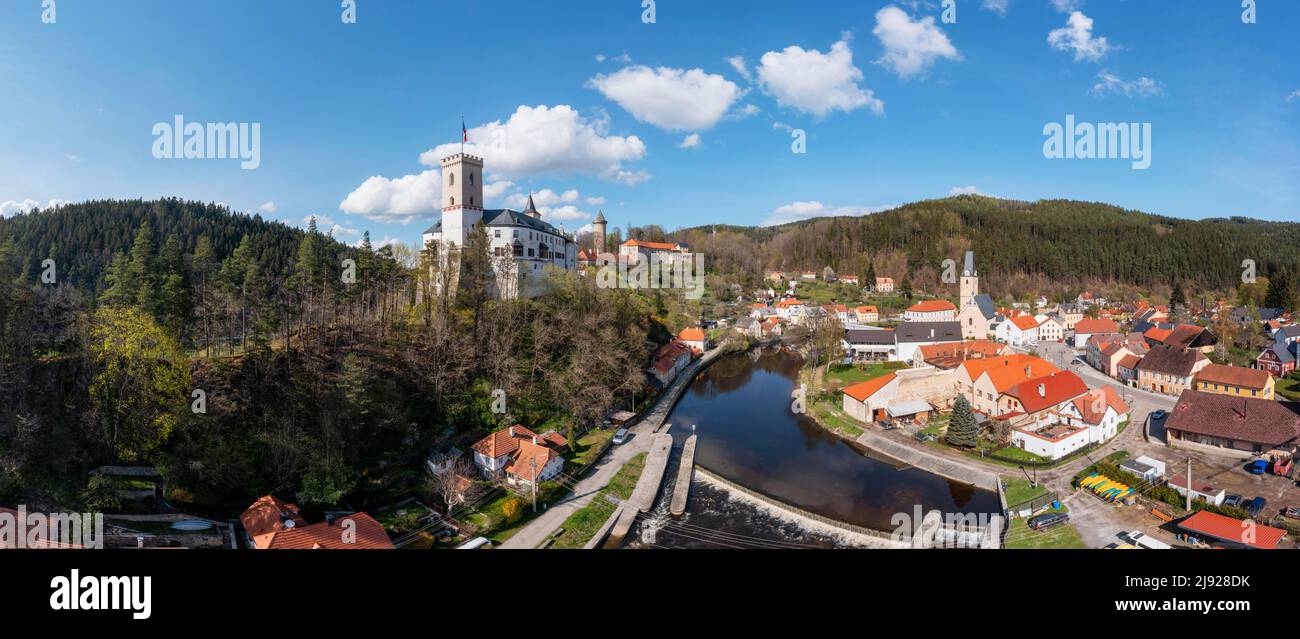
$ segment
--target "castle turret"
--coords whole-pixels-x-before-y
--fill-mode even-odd
[[[599,211],[592,225],[593,231],[593,242],[595,251],[599,254],[606,252],[607,222],[602,211]]]
[[[482,158],[460,153],[445,157],[441,162],[443,176],[442,219],[442,241],[463,247],[466,240],[482,220],[483,210],[483,187],[482,182],[484,162]]]

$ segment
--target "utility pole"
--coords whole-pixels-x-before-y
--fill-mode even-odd
[[[1187,480],[1186,503],[1185,509],[1190,512],[1192,509],[1192,480],[1191,459],[1189,455],[1187,459],[1187,465],[1186,476]]]
[[[532,509],[535,514],[537,510],[536,499],[538,478],[536,464],[536,459],[534,456],[530,461],[532,469],[532,480],[531,484],[532,500]]]

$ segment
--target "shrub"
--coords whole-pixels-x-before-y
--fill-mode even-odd
[[[523,502],[518,498],[511,498],[502,503],[501,509],[507,523],[513,524],[519,521],[523,514]]]

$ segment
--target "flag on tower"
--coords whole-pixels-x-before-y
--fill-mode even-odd
[[[463,116],[462,119],[462,142],[468,142],[468,137],[467,130],[465,124]]]

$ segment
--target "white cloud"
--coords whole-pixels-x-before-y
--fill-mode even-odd
[[[1003,15],[1007,13],[1009,6],[1009,0],[983,0],[982,5],[983,9]]]
[[[597,63],[601,63],[605,62],[606,58],[607,57],[603,54],[596,54],[595,59]]]
[[[701,146],[701,136],[697,133],[693,133],[686,136],[678,146],[679,148],[688,149],[697,148]]]
[[[974,195],[979,193],[975,186],[971,185],[972,186],[958,187],[951,187],[949,194],[953,196],[962,195]]]
[[[563,203],[570,204],[579,201],[580,195],[576,189],[570,189],[563,192],[557,192],[548,188],[544,188],[535,192],[529,193],[518,192],[510,195],[505,199],[507,206],[521,210],[526,206],[529,196],[533,199],[540,212],[543,208]]]
[[[435,207],[441,198],[441,182],[438,170],[430,169],[418,174],[389,179],[381,176],[370,177],[347,196],[339,205],[340,210],[349,213],[358,214],[377,221],[407,224],[417,219],[429,217],[435,213]]]
[[[1300,90],[1296,90],[1290,94],[1286,97],[1286,102],[1290,103],[1300,99]]]
[[[646,154],[646,145],[636,136],[613,136],[608,133],[609,122],[607,117],[587,118],[568,105],[547,106],[540,105],[536,107],[520,106],[506,122],[494,121],[468,130],[470,143],[464,145],[465,152],[485,158],[487,171],[498,177],[513,178],[556,173],[581,173],[595,175],[611,181],[634,184],[647,180],[650,176],[644,172],[624,168],[623,163],[642,159]],[[440,145],[421,154],[420,163],[430,167],[438,167],[442,158],[461,151],[461,143],[456,142]]]
[[[1065,13],[1071,13],[1079,9],[1083,4],[1082,0],[1051,0],[1054,7],[1058,12]]]
[[[731,67],[747,81],[752,81],[752,74],[745,60],[742,56],[737,55],[730,57],[725,60]]]
[[[1144,76],[1133,80],[1125,80],[1118,75],[1108,70],[1101,70],[1097,76],[1097,81],[1089,92],[1093,95],[1099,97],[1111,93],[1124,95],[1130,97],[1147,97],[1164,95],[1164,85],[1158,81]]]
[[[720,75],[707,73],[700,69],[683,70],[664,67],[653,69],[643,66],[632,66],[608,75],[597,75],[587,83],[632,114],[636,119],[669,130],[703,130],[711,128],[725,115],[732,105],[743,93],[739,86]]]
[[[0,202],[0,218],[12,216],[21,213],[28,213],[38,209],[45,210],[49,210],[57,208],[70,203],[69,201],[58,199],[50,199],[43,207],[40,202],[32,199],[25,199],[21,201],[8,201]]]
[[[310,224],[312,219],[315,218],[318,231],[332,236],[336,238],[341,237],[362,237],[363,231],[359,229],[344,226],[328,216],[324,215],[307,215],[302,218],[301,226],[306,229]]]
[[[593,197],[587,197],[584,202],[588,205],[596,206],[605,204],[607,200],[604,196],[597,196]]]
[[[872,90],[862,88],[859,83],[863,78],[862,71],[854,65],[847,35],[839,41],[833,44],[829,53],[789,46],[780,52],[767,52],[761,57],[757,77],[764,92],[777,100],[778,104],[821,117],[835,110],[849,112],[865,106],[877,114],[883,113],[884,102],[874,97]]]
[[[736,115],[737,118],[743,118],[757,115],[761,110],[759,107],[753,104],[746,104],[741,109],[737,110]]]
[[[875,13],[876,25],[872,32],[880,41],[885,50],[884,54],[876,61],[903,78],[927,72],[938,58],[960,60],[961,56],[943,31],[937,27],[933,16],[927,16],[914,21],[907,13],[895,6],[888,6]]]
[[[1092,61],[1098,61],[1113,49],[1105,37],[1092,35],[1093,20],[1079,11],[1074,11],[1069,16],[1066,27],[1055,29],[1048,34],[1048,41],[1052,48],[1063,51],[1073,50],[1075,61],[1087,60]]]
[[[259,205],[258,209],[263,212],[273,214],[277,212],[278,208],[274,201],[268,201]]]
[[[489,202],[496,201],[516,186],[514,182],[502,180],[490,182],[484,185],[484,201]]]
[[[402,240],[385,235],[382,240],[376,241],[372,240],[371,245],[373,250],[377,251],[387,246],[394,246],[403,244]],[[352,245],[357,248],[360,248],[365,239],[363,238],[355,241]]]
[[[826,205],[819,201],[797,201],[776,208],[770,216],[762,222],[760,226],[773,226],[818,217],[860,216],[891,209],[893,205],[867,207],[857,206],[850,206],[834,207]]]

